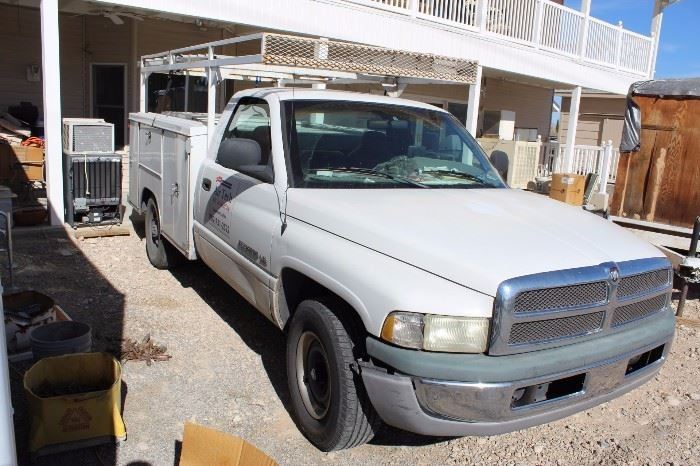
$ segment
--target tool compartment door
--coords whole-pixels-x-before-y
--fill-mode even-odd
[[[139,153],[138,138],[139,134],[138,130],[139,124],[136,122],[130,122],[130,134],[128,175],[128,200],[136,209],[140,209],[140,201],[139,172],[138,167],[139,161]]]
[[[188,214],[189,202],[189,142],[186,136],[165,130],[163,137],[163,176],[162,180],[163,190],[161,227],[163,232],[175,246],[187,252],[189,248]]]

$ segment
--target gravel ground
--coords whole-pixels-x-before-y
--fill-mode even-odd
[[[655,380],[623,397],[561,421],[498,437],[446,439],[422,437],[387,428],[370,444],[346,452],[320,453],[298,432],[287,410],[289,396],[286,388],[283,335],[201,263],[191,263],[173,271],[159,271],[149,266],[140,236],[100,238],[74,242],[61,230],[17,232],[15,237],[16,285],[48,293],[75,319],[92,324],[96,349],[115,351],[122,337],[140,340],[146,335],[166,346],[172,359],[147,366],[144,362],[125,362],[122,376],[126,390],[124,416],[129,438],[116,448],[102,447],[44,458],[40,464],[177,464],[184,422],[191,421],[240,436],[264,450],[281,464],[510,464],[514,465],[583,464],[700,464],[700,383],[700,327],[693,324],[680,325],[669,361]],[[21,463],[27,463],[28,420],[21,390],[21,373],[27,366],[15,365],[12,375],[18,449]],[[690,300],[685,315],[697,322],[700,318],[698,299]]]

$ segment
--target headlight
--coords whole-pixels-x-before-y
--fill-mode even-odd
[[[381,338],[396,345],[409,348],[440,352],[471,353],[483,353],[487,350],[490,319],[486,318],[464,317],[447,316],[404,312],[392,312],[385,321],[381,333]]]

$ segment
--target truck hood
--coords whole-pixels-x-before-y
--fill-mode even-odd
[[[439,189],[345,190],[289,189],[287,200],[287,215],[373,250],[480,292],[494,296],[500,283],[506,279],[535,273],[650,257],[664,257],[659,250],[631,233],[595,215],[540,195],[513,189]]]

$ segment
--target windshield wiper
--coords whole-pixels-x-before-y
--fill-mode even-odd
[[[430,169],[426,170],[422,170],[424,174],[434,174],[446,176],[452,176],[469,180],[488,186],[490,186],[485,180],[477,176],[464,172],[455,170],[439,169]]]
[[[392,180],[422,188],[430,188],[429,186],[410,179],[408,178],[369,168],[353,167],[328,167],[330,168],[314,169],[316,171],[330,171],[352,173],[371,175],[383,177]]]

